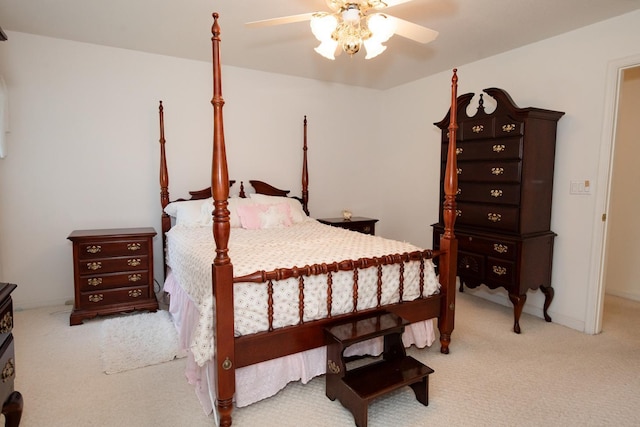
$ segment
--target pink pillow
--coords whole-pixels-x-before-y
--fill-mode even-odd
[[[291,216],[290,207],[288,204],[280,203],[281,204],[259,205],[261,204],[237,206],[237,211],[242,228],[249,229],[257,229],[282,228],[291,226],[293,222]]]

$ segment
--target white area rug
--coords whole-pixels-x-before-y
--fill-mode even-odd
[[[104,320],[101,326],[101,341],[100,346],[103,369],[106,374],[111,374],[162,363],[186,356],[186,352],[180,349],[177,332],[169,312],[164,310],[151,313],[145,313],[112,318]]]

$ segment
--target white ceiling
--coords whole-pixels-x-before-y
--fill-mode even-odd
[[[245,22],[317,11],[328,11],[325,0],[100,0],[0,0],[0,27],[7,32],[14,31],[192,59],[210,61],[211,12],[220,13],[223,64],[326,81],[381,89],[385,89],[506,51],[640,8],[640,0],[415,0],[387,9],[388,14],[440,31],[440,36],[426,46],[396,35],[387,42],[388,48],[381,56],[365,61],[363,52],[350,57],[344,54],[331,61],[316,54],[313,49],[318,43],[312,35],[307,22],[255,29],[245,28]]]

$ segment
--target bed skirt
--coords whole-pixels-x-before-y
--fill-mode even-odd
[[[324,374],[326,369],[326,346],[236,369],[236,391],[234,399],[236,407],[242,407],[274,395],[292,381],[299,381],[306,383],[315,377]],[[170,294],[170,311],[179,335],[181,349],[187,350],[186,377],[189,383],[194,386],[197,395],[206,414],[211,414],[215,403],[215,364],[210,361],[204,366],[198,366],[190,349],[192,334],[198,324],[199,314],[197,308],[188,295],[177,283],[170,271],[164,285],[164,291]],[[403,336],[403,342],[406,347],[415,345],[419,348],[430,346],[435,340],[434,319],[408,325]],[[382,353],[383,347],[382,337],[349,347],[345,353],[347,355],[359,355],[363,354],[378,355]]]

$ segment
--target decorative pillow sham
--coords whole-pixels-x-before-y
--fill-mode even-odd
[[[293,223],[289,205],[284,203],[277,204],[261,205],[262,204],[242,205],[237,207],[237,212],[241,222],[242,228],[255,230],[258,229],[279,228],[290,227]]]
[[[262,194],[252,193],[248,196],[257,203],[270,205],[275,204],[281,204],[283,203],[288,205],[290,209],[290,215],[293,223],[298,223],[307,221],[309,218],[305,213],[300,202],[296,199],[288,197],[274,196],[264,195]]]
[[[232,197],[228,199],[228,204],[227,208],[230,213],[230,228],[241,228],[240,218],[237,211],[239,206],[253,205],[257,203],[248,198]],[[202,205],[203,225],[211,226],[213,222],[213,218],[212,214],[213,210],[213,199],[209,198],[206,203]]]

